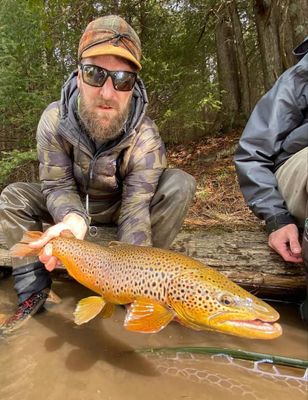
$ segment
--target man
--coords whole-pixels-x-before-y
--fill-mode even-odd
[[[195,181],[191,176],[180,170],[167,169],[165,148],[154,123],[145,114],[148,101],[144,85],[139,76],[141,53],[140,40],[131,26],[118,16],[106,16],[92,21],[87,27],[80,40],[78,52],[79,68],[71,75],[62,90],[61,100],[50,104],[41,116],[37,132],[37,146],[40,165],[39,174],[41,184],[16,183],[8,186],[1,194],[0,203],[1,222],[9,248],[20,240],[25,230],[42,230],[42,221],[53,224],[33,246],[44,244],[67,228],[79,239],[83,239],[91,224],[117,223],[118,229],[118,240],[134,244],[168,248],[179,230],[195,191]],[[51,283],[49,272],[57,265],[57,259],[51,256],[51,245],[48,244],[39,259],[14,259],[13,270],[19,306],[14,318],[24,318],[20,315],[33,310],[43,303],[42,293],[47,293]]]
[[[304,227],[304,222],[308,215],[308,37],[294,52],[299,59],[298,63],[283,73],[270,91],[263,96],[254,109],[240,140],[238,149],[235,156],[235,163],[241,189],[248,205],[258,218],[265,219],[267,231],[269,235],[268,243],[286,262],[303,262],[298,227]],[[303,240],[305,265],[308,271],[308,233],[307,238]],[[308,304],[306,299],[301,308],[302,316],[308,321]]]

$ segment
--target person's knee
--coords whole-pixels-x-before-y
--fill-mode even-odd
[[[3,189],[0,195],[0,201],[6,201],[11,198],[16,198],[16,196],[19,197],[22,192],[25,191],[25,188],[27,184],[23,182],[16,182],[8,185]]]
[[[45,211],[44,206],[44,201],[42,193],[41,193],[39,184],[35,183],[17,182],[8,185],[3,190],[0,196],[0,217],[3,229],[6,224],[8,224],[12,230],[15,224],[16,224],[20,227],[21,220],[17,221],[15,217],[19,218],[26,215],[28,220],[28,216],[36,215],[43,216]],[[5,227],[9,230],[8,226]]]
[[[174,179],[173,177],[175,188],[179,191],[189,193],[193,195],[194,195],[196,188],[196,181],[194,177],[184,171],[178,169],[174,169]]]
[[[18,198],[19,188],[19,183],[12,183],[5,187],[2,191],[0,195],[0,215],[8,209],[8,207],[15,201],[16,203],[16,198]]]
[[[194,177],[186,172],[179,169],[168,169],[164,171],[164,172],[161,178],[161,189],[167,193],[171,197],[176,201],[180,202],[188,198],[192,199],[195,193],[196,187],[196,181]]]

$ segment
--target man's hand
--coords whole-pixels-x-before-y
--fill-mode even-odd
[[[275,231],[270,234],[268,242],[269,246],[277,252],[285,261],[290,262],[298,263],[303,261],[301,254],[301,246],[299,242],[299,234],[297,226],[294,224],[289,224]]]
[[[52,271],[56,266],[60,264],[59,260],[56,257],[52,256],[52,244],[48,242],[52,239],[59,236],[62,231],[67,230],[71,231],[76,238],[81,240],[84,238],[87,231],[87,225],[83,218],[79,214],[70,213],[64,217],[63,221],[53,226],[46,230],[39,240],[38,240],[28,245],[33,248],[40,248],[44,247],[43,251],[39,258],[41,262],[45,264],[45,266],[48,271]]]

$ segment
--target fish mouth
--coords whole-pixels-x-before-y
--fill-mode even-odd
[[[220,325],[229,331],[231,330],[233,334],[252,338],[267,339],[271,339],[276,338],[282,335],[282,328],[280,324],[275,321],[264,321],[260,319],[246,320],[237,320],[229,320],[225,321]]]

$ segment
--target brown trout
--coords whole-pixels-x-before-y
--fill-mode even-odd
[[[101,312],[104,318],[111,316],[115,304],[129,304],[124,323],[125,328],[130,331],[149,333],[158,332],[174,319],[185,326],[197,330],[211,330],[248,338],[267,339],[278,338],[282,333],[281,326],[276,322],[279,318],[278,312],[264,302],[237,285],[215,270],[189,257],[173,251],[163,249],[125,244],[118,242],[111,242],[108,247],[73,238],[70,232],[64,231],[59,237],[52,239],[52,254],[59,259],[73,278],[100,296],[93,296],[80,300],[74,312],[75,323],[79,325],[89,321]],[[38,255],[43,249],[31,249],[28,244],[41,237],[42,232],[25,232],[20,243],[13,246],[10,252],[12,257],[20,257]]]

